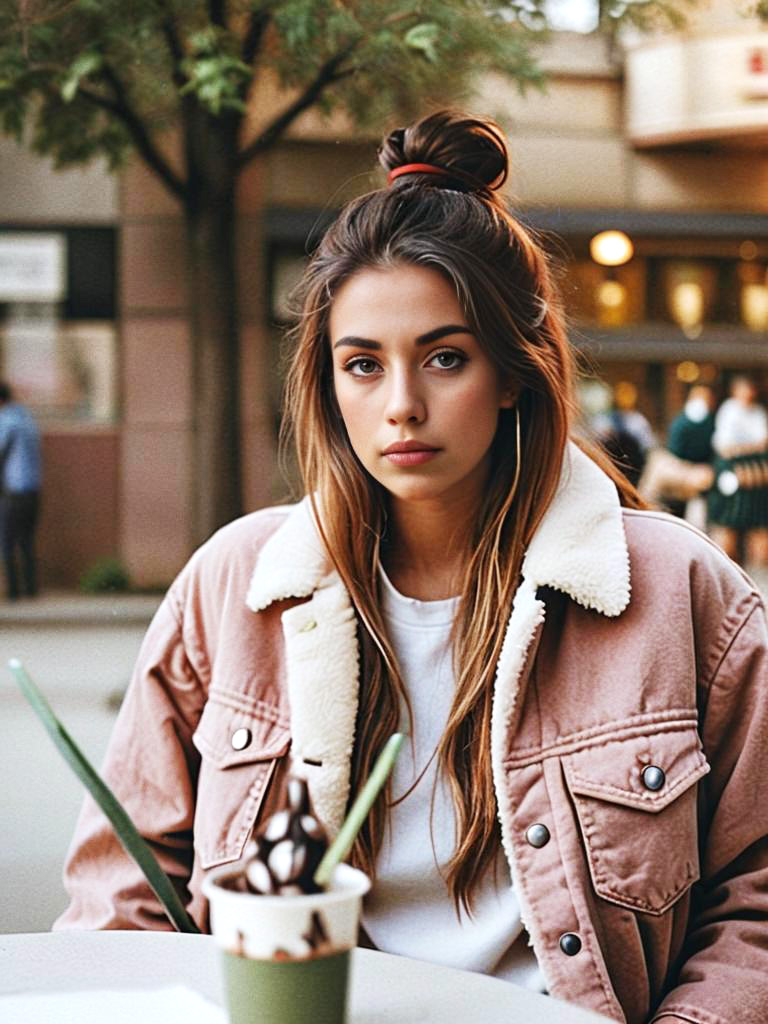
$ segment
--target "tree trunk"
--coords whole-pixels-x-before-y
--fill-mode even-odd
[[[185,207],[190,320],[193,358],[193,447],[192,474],[193,542],[201,544],[214,530],[242,513],[241,459],[240,455],[239,342],[236,255],[236,183],[237,119],[215,118],[200,112],[186,132],[190,192]]]

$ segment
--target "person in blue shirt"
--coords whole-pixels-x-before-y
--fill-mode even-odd
[[[0,544],[5,570],[7,598],[15,601],[20,595],[33,596],[37,593],[37,572],[34,541],[39,511],[41,475],[40,435],[36,422],[28,410],[14,400],[10,387],[0,380]]]

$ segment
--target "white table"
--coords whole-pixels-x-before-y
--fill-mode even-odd
[[[180,983],[222,1005],[217,953],[211,937],[159,932],[70,932],[0,935],[0,994],[58,992],[89,988],[154,988]],[[607,1019],[493,978],[359,948],[353,953],[350,1024],[465,1024],[476,1021],[491,1024],[594,1024]]]

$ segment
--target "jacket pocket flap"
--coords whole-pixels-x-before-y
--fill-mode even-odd
[[[192,739],[194,744],[203,757],[217,768],[222,769],[279,757],[285,753],[290,743],[290,734],[287,722],[282,718],[278,708],[258,701],[244,702],[242,697],[230,697],[212,689]]]
[[[612,741],[584,748],[563,758],[563,766],[569,788],[573,796],[585,796],[654,813],[661,811],[709,771],[696,727],[691,727]]]

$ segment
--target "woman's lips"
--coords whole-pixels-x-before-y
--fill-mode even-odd
[[[410,442],[396,442],[383,451],[383,455],[394,465],[405,467],[423,464],[435,457],[440,450],[418,442],[408,441]]]
[[[426,462],[430,460],[438,454],[438,449],[423,449],[411,451],[387,453],[385,457],[392,463],[398,466],[415,466]]]

